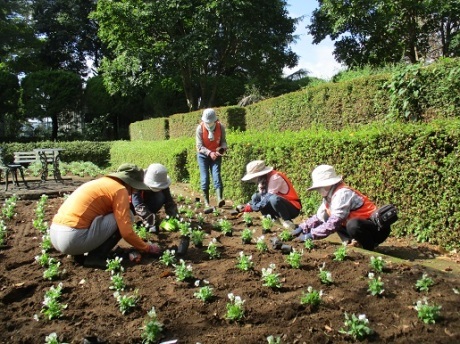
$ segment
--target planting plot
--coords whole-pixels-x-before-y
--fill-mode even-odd
[[[391,239],[372,253],[354,248],[347,248],[344,260],[337,260],[335,254],[340,245],[329,241],[316,241],[313,249],[307,250],[302,243],[287,241],[298,252],[303,251],[299,268],[292,268],[288,260],[289,255],[272,248],[271,238],[282,233],[279,223],[274,225],[272,233],[266,233],[264,240],[268,247],[267,253],[259,251],[255,242],[262,234],[261,220],[256,213],[251,213],[253,224],[247,228],[254,230],[251,244],[242,244],[242,231],[247,227],[242,217],[230,216],[230,206],[219,213],[203,214],[203,229],[206,233],[202,247],[197,247],[191,242],[187,253],[176,260],[183,259],[185,266],[190,266],[192,277],[178,282],[176,267],[163,265],[158,258],[144,256],[139,264],[131,263],[127,257],[127,244],[120,242],[124,270],[121,274],[126,286],[121,295],[137,295],[137,302],[123,314],[115,297],[110,272],[85,268],[74,264],[72,259],[51,249],[48,255],[60,262],[61,276],[54,280],[44,280],[43,275],[45,269],[34,258],[41,254],[42,233],[33,227],[38,200],[19,200],[16,205],[16,214],[12,220],[4,220],[7,230],[5,245],[0,250],[0,343],[45,343],[45,337],[55,332],[62,343],[82,343],[85,337],[95,336],[109,343],[142,343],[143,325],[149,320],[148,313],[154,306],[158,320],[163,326],[159,342],[176,339],[181,343],[267,343],[267,337],[280,338],[280,343],[350,343],[356,340],[345,324],[345,313],[350,318],[364,314],[369,321],[366,325],[373,333],[364,336],[362,343],[460,343],[460,279],[457,262],[451,261],[454,271],[440,271],[413,264],[391,261],[383,255],[383,271],[379,272],[370,265],[371,257],[393,252],[398,244],[397,240]],[[56,288],[62,282],[62,290],[59,299],[62,306],[60,317],[48,320],[43,305],[45,294],[52,287]],[[167,232],[163,230],[158,234],[149,234],[152,239],[167,249],[179,244],[180,232]],[[240,321],[232,321],[228,319],[229,292],[243,301]],[[195,210],[194,196],[186,196],[178,203],[184,209],[193,209],[192,228],[197,228],[197,214],[204,209]],[[50,221],[64,199],[49,198],[45,205],[45,221]],[[383,283],[383,293],[378,296],[371,295],[369,283],[370,272]],[[301,299],[306,301],[309,289],[320,292],[320,305],[301,304]],[[224,218],[231,223],[232,235],[224,235],[216,223]],[[213,295],[208,301],[197,297],[201,287],[210,287]],[[434,283],[428,283],[428,291],[418,291],[416,285],[424,275]],[[418,300],[420,306],[429,306],[428,312],[420,319],[415,308]],[[217,257],[210,259],[208,244],[215,238]],[[330,283],[322,283],[319,275],[321,270],[329,273]],[[263,286],[271,281],[265,275],[270,272],[276,280],[277,287]],[[435,249],[426,247],[427,254],[436,253]],[[434,323],[424,323],[430,320],[431,309]],[[183,212],[184,217],[192,214]],[[442,306],[437,312],[435,306]]]

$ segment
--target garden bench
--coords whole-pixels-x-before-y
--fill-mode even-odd
[[[59,148],[41,148],[39,149],[35,149],[30,152],[14,152],[14,163],[28,166],[28,165],[37,161],[41,163],[42,167],[41,172],[41,180],[46,182],[48,174],[48,164],[52,164],[54,180],[62,180],[59,167],[60,159],[60,153],[65,149]]]

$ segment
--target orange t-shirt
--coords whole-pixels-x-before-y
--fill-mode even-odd
[[[143,251],[147,252],[149,247],[133,230],[129,200],[129,195],[127,189],[118,179],[109,177],[104,177],[85,183],[75,190],[64,202],[53,219],[53,223],[84,230],[89,228],[93,220],[98,216],[113,213],[116,220],[119,231],[124,240],[137,249]]]

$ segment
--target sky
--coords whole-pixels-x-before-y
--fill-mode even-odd
[[[312,44],[312,36],[307,33],[306,27],[310,22],[311,15],[314,9],[318,7],[318,2],[315,0],[286,0],[287,4],[287,8],[290,17],[296,18],[304,16],[304,19],[298,23],[294,34],[298,36],[297,42],[291,45],[291,49],[299,56],[299,61],[298,66],[292,69],[285,69],[283,74],[288,75],[300,69],[304,69],[308,71],[308,75],[328,80],[334,75],[342,69],[341,65],[333,58],[333,43],[329,38],[316,45]]]

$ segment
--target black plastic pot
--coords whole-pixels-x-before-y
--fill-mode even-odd
[[[271,237],[271,242],[273,250],[274,249],[281,249],[283,245],[282,241],[277,237],[273,237],[272,239]]]
[[[190,238],[188,236],[184,236],[183,238],[182,236],[177,250],[177,255],[182,256],[183,256],[187,253],[190,242]]]
[[[286,244],[282,244],[282,246],[280,248],[283,254],[288,254],[292,252],[292,248],[291,246]]]

